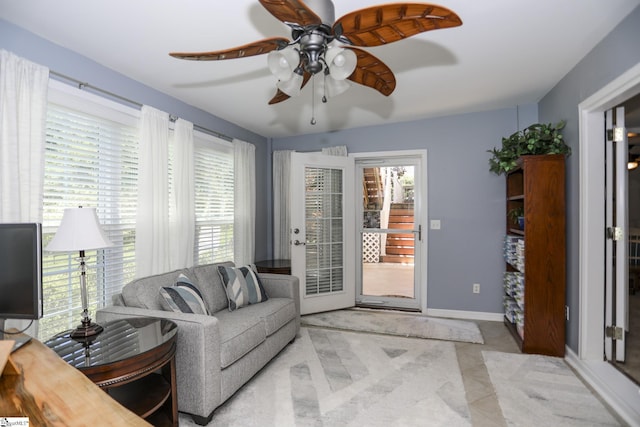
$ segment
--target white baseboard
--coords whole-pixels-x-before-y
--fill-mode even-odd
[[[427,309],[425,314],[429,316],[438,317],[442,317],[460,319],[474,320],[493,321],[503,321],[504,317],[504,313],[477,312],[469,311],[454,310],[434,309]]]
[[[631,426],[640,426],[640,387],[636,385],[623,374],[606,361],[590,360],[581,360],[567,345],[565,356],[566,361],[582,378],[611,408],[623,420]]]

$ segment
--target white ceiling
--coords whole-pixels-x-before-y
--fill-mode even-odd
[[[316,126],[309,124],[312,113],[312,84],[308,84],[299,97],[272,106],[266,105],[276,92],[275,82],[266,65],[266,55],[231,60],[202,62],[178,60],[167,56],[170,51],[205,51],[226,49],[273,36],[291,37],[288,28],[263,8],[257,0],[216,1],[212,0],[102,0],[0,0],[0,17],[147,85],[265,137],[283,137],[507,107],[538,102],[560,79],[637,5],[640,0],[440,0],[436,3],[456,11],[464,23],[461,27],[427,32],[389,45],[365,49],[385,62],[396,74],[397,88],[391,96],[385,97],[372,89],[356,84],[347,92],[322,105],[319,94],[315,98]],[[336,18],[355,10],[387,2],[371,0],[334,0]],[[90,83],[90,76],[78,76]]]

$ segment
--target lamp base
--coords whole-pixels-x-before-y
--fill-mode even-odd
[[[69,334],[72,339],[85,339],[89,337],[93,337],[101,333],[105,329],[100,325],[95,323],[89,322],[91,323],[82,323],[75,329]]]

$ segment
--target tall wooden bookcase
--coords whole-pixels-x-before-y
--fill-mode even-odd
[[[565,352],[565,302],[566,270],[565,155],[536,155],[520,157],[518,167],[507,174],[506,192],[507,240],[523,239],[524,247],[518,263],[507,263],[506,272],[521,273],[520,279],[524,278],[524,286],[518,300],[521,311],[520,328],[505,315],[505,323],[511,331],[523,352],[563,357]],[[508,212],[517,207],[524,207],[524,229],[520,230]]]

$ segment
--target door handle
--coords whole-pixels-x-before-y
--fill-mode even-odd
[[[294,240],[293,244],[296,246],[302,245],[306,245],[306,242],[301,242],[298,240]]]

